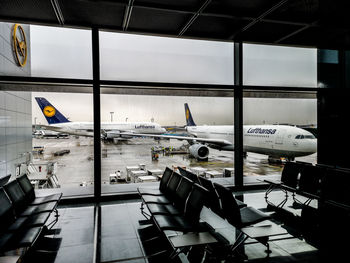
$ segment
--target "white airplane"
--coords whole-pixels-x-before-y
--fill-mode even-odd
[[[285,125],[243,125],[243,151],[268,155],[270,160],[277,160],[283,157],[292,160],[296,157],[305,156],[315,153],[317,148],[317,140],[313,134],[301,128]],[[209,147],[220,150],[230,151],[234,151],[234,125],[204,125],[196,126],[193,119],[187,103],[185,103],[185,112],[187,125],[186,130],[192,137],[188,137],[164,135],[156,136],[162,138],[166,138],[182,140],[187,140],[191,145],[189,149],[191,155],[200,160],[204,160],[208,158],[209,152]]]
[[[82,136],[86,136],[93,137],[93,122],[74,122],[70,121],[61,113],[49,102],[45,98],[39,97],[35,97],[36,100],[49,125],[36,125],[49,130],[74,135]],[[126,140],[132,138],[134,133],[140,133],[156,135],[157,134],[161,134],[166,132],[166,130],[156,123],[150,122],[126,122],[122,123],[102,122],[101,125],[101,137],[104,139],[109,139]]]

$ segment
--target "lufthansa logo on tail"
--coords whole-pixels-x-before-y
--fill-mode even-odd
[[[189,110],[187,108],[186,113],[186,119],[189,119]]]
[[[44,115],[47,117],[53,117],[55,115],[56,111],[54,107],[50,106],[45,106],[43,110]]]

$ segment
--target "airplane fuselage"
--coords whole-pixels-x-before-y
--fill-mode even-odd
[[[166,130],[156,123],[150,122],[133,122],[119,123],[105,122],[101,122],[101,130],[108,131],[130,132],[133,133],[156,134],[163,134]],[[93,131],[94,127],[92,122],[68,122],[64,123],[61,123],[49,125],[52,127],[63,128],[80,131]]]
[[[248,152],[252,152],[277,157],[296,157],[309,155],[315,153],[317,141],[315,137],[309,132],[300,128],[284,125],[243,125],[243,151]],[[213,148],[224,150],[233,151],[234,147],[233,143],[234,139],[234,125],[217,125],[213,126],[209,125],[204,125],[202,126],[187,126],[187,132],[196,137],[212,139],[220,139],[232,142],[232,145],[225,146],[221,149],[213,145]]]

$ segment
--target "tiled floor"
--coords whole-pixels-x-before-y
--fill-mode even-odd
[[[128,262],[145,262],[145,255],[143,251],[142,244],[139,237],[138,232],[139,225],[138,221],[143,218],[139,211],[139,203],[127,203],[123,204],[111,204],[102,206],[101,211],[102,220],[101,235],[101,262],[115,261],[122,262],[125,260]]]
[[[142,231],[150,231],[155,235],[156,230],[151,228],[147,229],[147,225],[140,225],[140,220],[145,220],[140,211],[140,204],[139,200],[134,200],[124,203],[116,202],[103,204],[101,208],[101,262],[121,262],[125,263],[148,262],[154,262],[148,256],[150,250],[156,251],[161,249],[164,244],[163,240],[153,241],[151,249],[142,237]],[[35,262],[57,263],[66,262],[83,263],[92,262],[93,258],[94,224],[94,206],[86,206],[84,207],[71,207],[59,209],[60,215],[59,221],[54,228],[55,232],[42,242],[42,246],[50,246],[50,243],[54,243],[59,248],[57,253],[52,253],[48,256],[38,249],[38,251],[35,255]],[[299,262],[308,263],[318,262],[318,250],[304,241],[303,239],[288,235],[281,238],[275,238],[270,243],[271,253],[268,262]],[[266,259],[266,247],[249,239],[245,248],[245,253],[248,258],[248,262],[259,262]],[[263,192],[256,192],[254,193],[244,194],[244,201],[249,205],[253,206],[266,212],[272,212],[267,210]],[[274,193],[273,198],[277,201],[280,196]],[[286,227],[295,231],[295,229]]]
[[[46,236],[40,239],[37,243],[35,249],[29,258],[26,259],[25,262],[65,263],[69,262],[80,263],[92,262],[94,247],[94,206],[86,206],[82,207],[59,208],[59,219],[52,229],[48,232]]]

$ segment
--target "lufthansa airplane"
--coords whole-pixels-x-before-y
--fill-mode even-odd
[[[37,102],[49,125],[37,125],[49,130],[73,135],[84,136],[93,136],[93,122],[73,122],[68,120],[60,111],[44,98],[40,97],[35,97]],[[161,134],[166,132],[166,130],[156,123],[150,122],[131,122],[117,123],[111,122],[107,123],[102,121],[101,126],[101,137],[104,139],[109,139],[126,140],[132,138],[134,133],[155,134],[153,135]]]
[[[313,134],[301,128],[285,125],[243,125],[243,151],[268,155],[270,160],[278,160],[282,157],[292,160],[296,157],[305,156],[315,153],[317,141]],[[160,138],[168,138],[182,140],[187,140],[191,145],[189,149],[191,155],[200,160],[204,160],[208,158],[209,154],[209,147],[220,150],[229,151],[234,151],[234,125],[203,125],[197,126],[193,120],[192,115],[186,102],[185,104],[186,130],[192,137],[161,135]]]

